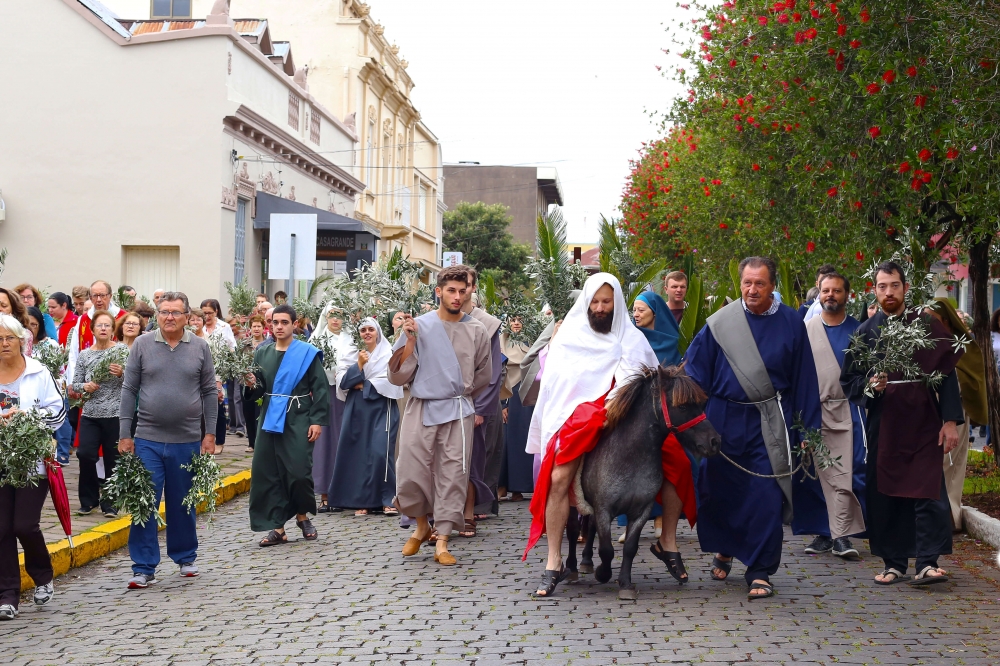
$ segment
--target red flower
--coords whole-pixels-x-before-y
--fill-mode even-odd
[[[789,18],[787,14],[786,13],[782,13],[778,15],[777,20],[780,24],[785,24],[789,23]]]
[[[705,197],[710,196],[711,193],[709,188],[707,186],[703,188]]]
[[[829,188],[827,191],[827,195],[828,197],[832,197],[836,196],[838,192],[838,188],[836,186]]]
[[[921,150],[918,154],[918,158],[921,162],[925,162],[929,160],[933,155],[930,150],[925,148]]]
[[[807,242],[806,250],[809,254],[815,251],[816,244],[812,241]]]
[[[797,23],[801,22],[802,18],[802,17],[801,13],[796,12],[792,14],[792,21],[796,23]]]
[[[906,173],[911,170],[910,169],[910,165],[908,161],[905,161],[900,164],[898,171],[900,173]]]
[[[861,44],[860,40],[854,39],[856,40],[852,40],[849,44],[850,48],[855,49],[856,49],[860,48]]]
[[[719,223],[719,225],[718,225],[720,229],[728,229],[728,225],[727,224],[723,222],[724,223]]]
[[[869,12],[867,8],[863,8],[860,13],[860,20],[865,23],[869,22],[870,16]]]
[[[760,165],[756,163],[755,162],[752,166],[752,170],[755,171],[759,171],[760,169]]]
[[[927,100],[927,97],[923,95],[916,95],[914,101],[915,106],[919,108],[924,108]]]
[[[764,26],[768,25],[768,18],[765,16],[760,16],[759,15],[758,20],[759,25]]]
[[[871,138],[873,139],[877,138],[881,134],[879,126],[874,126],[869,128],[868,132]]]
[[[744,125],[737,123],[735,127],[736,131],[741,132],[743,131],[743,126]]]
[[[713,179],[711,182],[712,184],[717,186],[722,184],[722,181],[719,179]]]
[[[918,71],[916,67],[911,65],[907,68],[906,72],[909,77],[913,77],[917,76]]]
[[[796,31],[794,35],[794,44],[800,44],[804,43],[805,39],[804,33],[800,31]]]
[[[881,76],[886,84],[891,84],[895,81],[896,77],[895,70],[889,69]]]
[[[946,155],[947,159],[952,160],[956,159],[959,155],[959,151],[954,148],[948,148]]]
[[[873,95],[878,94],[881,90],[881,86],[876,83],[870,83],[866,88],[869,95]]]
[[[704,184],[706,182],[706,178],[702,177],[700,179],[700,183]]]
[[[915,191],[919,191],[921,186],[921,179],[919,178],[913,178],[911,182],[911,189]]]
[[[729,61],[729,67],[731,68],[735,68],[737,64],[737,60],[733,59]]]
[[[862,202],[860,201],[856,201],[852,204],[855,209],[860,210],[862,207]]]
[[[813,9],[809,11],[811,15],[814,19],[819,19],[821,15],[820,11]]]
[[[932,179],[932,174],[929,172],[923,172],[920,177],[922,181],[926,184],[926,183],[930,183]]]
[[[804,33],[805,38],[811,40],[816,38],[818,34],[817,28],[808,28]]]
[[[715,59],[711,53],[708,53],[703,56],[706,61],[711,62]]]
[[[842,52],[839,52],[835,60],[835,66],[837,71],[842,71],[844,68],[844,56]]]
[[[837,26],[837,34],[840,36],[845,36],[847,31],[846,26],[847,25],[841,24]]]

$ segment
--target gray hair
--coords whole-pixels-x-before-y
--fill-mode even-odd
[[[20,347],[22,355],[25,351],[27,346],[27,342],[31,334],[16,318],[9,314],[4,313],[0,313],[0,329],[6,329],[20,340]]]
[[[769,257],[757,256],[752,256],[743,259],[739,264],[738,271],[741,281],[743,272],[746,267],[757,268],[765,267],[767,268],[771,284],[776,286],[777,280],[777,266],[773,259]]]
[[[113,295],[114,291],[111,286],[107,281],[101,280],[95,280],[90,286],[88,290],[88,296],[93,286],[99,284],[103,285],[107,289],[109,297],[112,293]]]
[[[160,304],[171,301],[182,301],[183,303],[185,314],[190,313],[190,306],[188,297],[185,293],[178,291],[168,291],[163,293],[160,299]]]

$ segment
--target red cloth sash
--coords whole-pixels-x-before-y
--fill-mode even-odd
[[[85,313],[80,318],[78,336],[78,352],[88,348],[94,344],[94,338],[91,323],[91,319],[89,313]]]
[[[695,491],[690,461],[683,449],[675,434],[671,432],[664,441],[661,452],[662,469],[664,478],[674,486],[678,496],[682,502],[684,514],[693,529],[697,519],[697,507]],[[662,505],[662,498],[658,492],[657,499]]]
[[[591,451],[597,443],[606,419],[605,401],[607,393],[596,400],[578,405],[572,414],[548,443],[546,454],[543,458],[530,506],[532,517],[528,543],[521,561],[526,560],[527,555],[545,531],[545,514],[551,482],[551,475],[555,465],[564,465]],[[554,449],[558,441],[558,451]]]

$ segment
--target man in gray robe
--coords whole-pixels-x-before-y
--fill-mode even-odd
[[[491,371],[488,334],[484,326],[461,311],[469,280],[466,267],[451,267],[439,272],[436,293],[441,302],[439,308],[415,319],[407,314],[403,326],[404,335],[396,342],[388,369],[389,382],[399,386],[410,384],[410,398],[402,416],[399,458],[397,462],[397,494],[395,504],[401,513],[417,520],[417,527],[403,548],[403,556],[415,555],[432,534],[428,516],[433,515],[437,532],[435,560],[445,566],[456,564],[456,559],[449,553],[447,544],[452,531],[463,525],[471,462],[475,411],[473,400],[490,383]]]

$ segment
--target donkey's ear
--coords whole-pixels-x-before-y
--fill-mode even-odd
[[[682,375],[687,376],[686,369],[686,359],[685,359],[677,366],[679,371],[678,374]]]

